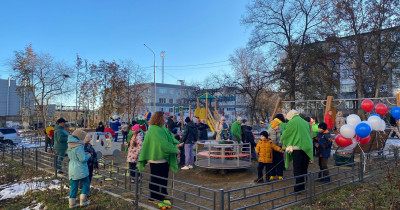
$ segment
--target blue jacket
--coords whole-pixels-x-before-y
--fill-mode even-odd
[[[109,125],[110,123],[110,128],[114,130],[114,131],[118,131],[119,130],[119,126],[121,126],[121,123],[118,121],[114,121],[116,122],[110,122]]]
[[[332,144],[331,140],[330,142],[331,137],[330,133],[322,133],[318,132],[316,139],[317,140],[318,140],[319,147],[317,149],[319,158],[320,157],[325,158],[329,158],[330,156]],[[316,141],[314,144],[315,145]]]
[[[84,146],[83,142],[80,142],[78,138],[76,136],[70,135],[68,138],[68,146],[69,168],[69,179],[76,180],[78,180],[86,177],[90,174],[89,173],[87,162],[89,158],[89,155],[86,155],[84,150]]]
[[[64,128],[58,125],[55,126],[55,127],[53,139],[54,139],[54,149],[58,151],[65,151],[68,147],[67,142],[69,134],[64,130]]]

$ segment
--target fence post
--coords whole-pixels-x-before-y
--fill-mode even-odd
[[[24,147],[22,146],[21,154],[21,158],[22,166],[24,165]]]
[[[364,157],[361,153],[360,156],[360,161],[359,176],[359,180],[360,182],[363,181],[364,169]]]
[[[308,185],[309,191],[308,191],[309,193],[309,205],[312,206],[312,200],[313,194],[312,189],[313,183],[312,172],[309,172],[308,175],[308,181],[309,187]]]
[[[220,189],[220,209],[223,210],[224,210],[224,189]]]
[[[135,205],[136,209],[138,208],[139,196],[139,172],[137,168],[135,171]],[[129,172],[130,174],[132,169],[129,169]],[[129,179],[131,179],[131,177],[129,173]]]
[[[38,151],[36,147],[35,149],[35,166],[36,172],[38,169]]]

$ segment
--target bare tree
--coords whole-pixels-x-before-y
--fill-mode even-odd
[[[250,47],[255,48],[263,46],[272,47],[273,57],[281,57],[282,59],[277,61],[279,64],[277,69],[270,75],[279,82],[284,82],[283,89],[290,100],[296,100],[296,91],[298,84],[296,78],[299,74],[298,69],[299,60],[304,56],[305,46],[314,37],[312,31],[319,25],[321,21],[319,17],[321,13],[319,1],[315,0],[254,0],[247,8],[247,15],[241,20],[245,25],[253,27],[251,38],[249,43]]]
[[[16,79],[21,89],[31,95],[34,101],[35,107],[35,113],[41,120],[44,126],[47,124],[47,118],[50,101],[56,96],[66,93],[71,90],[63,86],[68,78],[72,75],[70,67],[63,63],[54,61],[53,57],[47,54],[36,54],[30,44],[24,51],[16,51],[14,57],[9,63],[14,71],[13,78]]]

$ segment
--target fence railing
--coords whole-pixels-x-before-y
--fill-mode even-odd
[[[101,178],[94,179],[108,185],[108,189],[115,189],[117,194],[121,194],[132,191],[136,206],[140,203],[145,203],[151,198],[149,193],[155,193],[163,196],[167,196],[171,202],[171,206],[178,209],[244,209],[256,207],[260,207],[264,209],[269,209],[280,208],[300,202],[307,202],[312,205],[313,198],[332,190],[357,182],[361,181],[384,171],[398,170],[399,156],[397,147],[395,149],[385,153],[381,152],[365,155],[360,154],[355,157],[355,162],[340,166],[333,167],[322,171],[310,172],[304,175],[296,177],[290,177],[285,179],[229,190],[208,188],[175,179],[174,176],[167,178],[159,177],[146,172],[140,172],[119,166],[103,161],[99,161]],[[22,165],[29,165],[33,167],[37,170],[45,170],[56,175],[58,174],[57,167],[58,156],[44,152],[42,148],[19,148],[8,145],[0,145],[2,158],[8,158],[16,161],[20,161]],[[296,178],[304,177],[306,189],[301,192],[293,193],[293,189],[296,185]],[[68,160],[63,160],[62,165],[63,171],[67,171]],[[130,177],[131,172],[136,175]],[[327,177],[331,181],[326,181]],[[150,190],[149,185],[153,186]],[[66,178],[69,176],[65,173]]]

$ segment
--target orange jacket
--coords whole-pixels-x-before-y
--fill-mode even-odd
[[[273,159],[273,150],[280,152],[284,151],[283,150],[272,142],[269,138],[268,140],[264,141],[262,140],[258,141],[257,145],[255,149],[257,155],[258,153],[259,157],[258,161],[264,163],[272,163]]]

